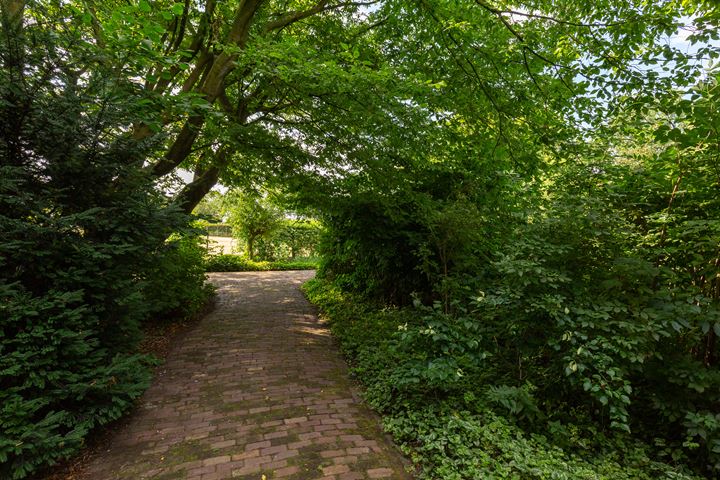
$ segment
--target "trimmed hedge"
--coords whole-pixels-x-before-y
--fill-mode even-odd
[[[313,270],[317,268],[319,263],[318,259],[312,258],[307,258],[291,260],[269,261],[255,261],[243,256],[237,255],[224,254],[209,257],[206,262],[206,271],[211,272],[261,271],[284,270]]]

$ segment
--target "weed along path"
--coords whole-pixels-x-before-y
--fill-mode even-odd
[[[181,479],[204,480],[237,479],[331,479],[342,480],[383,478],[406,479],[402,457],[382,433],[376,417],[359,403],[353,392],[346,366],[328,333],[298,289],[314,272],[293,271],[289,272],[253,272],[212,274],[211,281],[218,286],[217,308],[177,343],[136,412],[111,440],[106,450],[90,461],[85,473],[87,479]]]

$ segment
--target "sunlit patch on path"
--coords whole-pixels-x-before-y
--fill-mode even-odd
[[[383,478],[406,479],[400,455],[382,433],[376,417],[358,402],[347,374],[347,369],[331,338],[298,288],[313,272],[293,271],[289,272],[254,272],[213,274],[211,280],[219,287],[218,307],[177,344],[134,415],[112,440],[107,450],[91,461],[86,472],[87,479],[182,479],[205,480],[236,479],[331,479],[342,480]]]

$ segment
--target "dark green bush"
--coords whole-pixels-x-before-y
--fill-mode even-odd
[[[95,190],[94,207],[73,205],[77,197],[64,195],[62,186],[37,185],[38,179],[26,169],[2,167],[0,193],[0,253],[2,272],[0,284],[0,398],[3,432],[0,442],[0,472],[10,478],[21,478],[38,467],[69,455],[82,445],[82,439],[93,427],[118,418],[144,390],[149,380],[149,359],[132,353],[140,337],[140,324],[149,312],[138,277],[151,268],[156,258],[153,251],[162,240],[161,231],[176,222],[153,206],[151,194],[134,181],[117,192],[118,184],[96,185],[110,194]],[[148,226],[157,228],[154,235],[148,233]],[[103,161],[103,170],[113,166]]]
[[[67,46],[77,41],[72,27],[51,33],[33,22],[23,31],[0,35],[0,265],[0,478],[20,479],[77,451],[90,430],[120,417],[144,391],[150,381],[152,358],[136,354],[142,323],[149,315],[194,309],[204,295],[199,251],[186,240],[164,242],[172,231],[184,231],[189,218],[171,205],[146,172],[143,164],[154,148],[152,142],[137,142],[126,136],[128,126],[138,119],[127,109],[141,103],[141,93],[134,84],[118,83],[112,74],[87,58],[83,47],[71,52]],[[89,63],[93,66],[80,75],[76,69]],[[160,290],[170,298],[159,305]],[[192,283],[177,285],[191,278]]]
[[[157,252],[156,262],[146,276],[143,288],[143,293],[145,300],[149,307],[149,314],[154,319],[163,318],[186,318],[198,312],[208,301],[213,292],[212,286],[206,282],[205,267],[205,257],[207,252],[202,244],[203,238],[200,231],[189,230],[185,235],[173,235]]]

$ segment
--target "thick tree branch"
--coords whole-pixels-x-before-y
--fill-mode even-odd
[[[289,12],[276,20],[269,22],[264,29],[266,33],[275,30],[280,30],[292,24],[322,12],[353,6],[369,6],[379,3],[379,0],[364,2],[343,2],[329,5],[329,0],[322,0],[307,10]]]
[[[186,159],[191,152],[193,144],[198,137],[205,121],[205,116],[201,114],[194,114],[188,119],[163,159],[151,168],[152,174],[156,176],[163,176],[172,171]],[[224,80],[234,67],[237,55],[223,52],[214,57],[198,91],[210,105],[215,103],[224,90]],[[263,0],[243,0],[237,10],[234,22],[228,37],[228,41],[243,49],[248,39],[251,24],[256,12]]]
[[[204,116],[200,115],[194,115],[188,119],[168,151],[164,157],[152,167],[152,174],[157,177],[165,175],[172,171],[184,160],[185,160],[192,150],[193,144],[199,135],[205,120]]]
[[[244,47],[248,37],[251,23],[258,9],[263,2],[263,0],[242,0],[239,7],[230,32],[228,36],[228,41],[240,47]]]
[[[184,93],[191,91],[199,82],[203,76],[209,72],[209,68],[212,66],[213,56],[212,54],[206,52],[200,57],[196,63],[195,68],[191,71],[189,75],[182,85],[181,90]]]
[[[174,202],[179,206],[187,213],[191,213],[192,211],[202,199],[217,183],[221,171],[227,164],[231,156],[231,152],[229,147],[223,147],[216,153],[211,166],[204,170],[196,170],[193,181],[186,185],[177,195]]]
[[[267,32],[284,28],[291,24],[321,12],[326,9],[329,0],[322,0],[308,10],[291,12],[274,21],[268,23],[265,27],[265,31]]]
[[[203,197],[216,185],[219,178],[220,169],[217,165],[213,165],[204,171],[202,175],[197,177],[190,183],[185,186],[177,195],[174,202],[186,213],[191,213],[195,207],[199,204]]]

